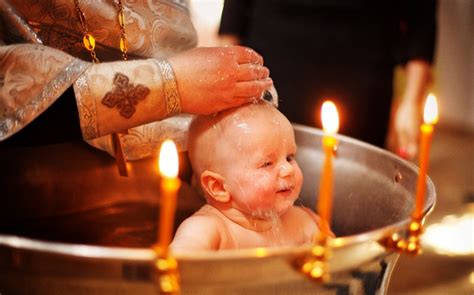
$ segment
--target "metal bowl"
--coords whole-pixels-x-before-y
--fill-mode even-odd
[[[156,238],[156,224],[159,201],[155,158],[132,163],[132,175],[128,178],[119,178],[113,161],[109,157],[81,143],[68,143],[49,147],[7,151],[0,160],[7,174],[3,176],[0,185],[9,185],[0,214],[0,293],[69,294],[152,294],[157,292],[154,266],[155,254],[150,248]],[[385,294],[398,254],[385,247],[383,241],[395,233],[405,234],[413,207],[418,170],[415,166],[386,151],[348,137],[338,136],[339,142],[334,167],[334,197],[333,230],[338,237],[330,242],[331,256],[329,262],[330,280],[324,284],[311,281],[295,267],[295,262],[311,252],[309,246],[279,248],[266,248],[205,252],[176,253],[181,279],[182,294],[342,294]],[[317,129],[294,124],[298,149],[297,160],[304,174],[304,183],[299,203],[314,209],[322,163],[321,140],[322,132]],[[203,204],[203,200],[188,184],[180,190],[176,225]],[[435,191],[433,183],[428,179],[427,195],[424,208],[424,215],[428,214],[435,204]],[[189,169],[185,168],[183,178],[190,180]]]

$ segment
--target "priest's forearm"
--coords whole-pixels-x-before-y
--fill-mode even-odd
[[[93,139],[107,134],[120,132],[139,125],[162,119],[180,112],[180,104],[178,92],[173,72],[170,65],[165,60],[147,59],[143,60],[112,62],[92,65],[75,83],[74,87],[78,103],[82,130],[84,139]]]
[[[89,139],[126,130],[135,126],[154,121],[179,113],[180,109],[178,91],[171,67],[165,60],[152,59],[98,64],[93,64],[75,58],[64,52],[42,45],[21,44],[0,47],[0,75],[5,78],[0,86],[0,140],[5,140],[23,128],[51,106],[62,93],[74,83],[82,131],[84,139]],[[61,124],[68,122],[57,122]]]
[[[431,65],[427,61],[419,60],[412,60],[407,63],[406,67],[406,87],[403,96],[404,102],[413,104],[417,106],[421,106],[424,100],[426,92],[427,87],[431,80],[431,71],[430,73]]]

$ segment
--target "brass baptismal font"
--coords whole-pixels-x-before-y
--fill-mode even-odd
[[[173,150],[162,159],[175,159],[170,172],[161,167],[158,175],[156,158],[128,162],[129,178],[117,176],[114,159],[80,142],[55,145],[31,150],[27,157],[14,161],[5,156],[0,165],[10,173],[0,181],[4,188],[11,182],[29,183],[16,192],[20,203],[25,204],[23,210],[12,212],[8,219],[17,221],[10,223],[0,222],[0,293],[71,294],[158,294],[386,294],[391,274],[399,255],[419,253],[424,219],[434,206],[436,195],[434,185],[427,175],[430,142],[437,116],[428,114],[421,129],[420,162],[418,167],[389,152],[354,139],[337,134],[337,128],[325,126],[324,130],[293,124],[298,148],[297,160],[305,178],[298,203],[319,212],[322,220],[322,234],[316,237],[313,244],[294,247],[237,249],[214,252],[204,251],[172,253],[168,248],[173,232],[180,223],[203,205],[204,201],[191,184],[191,177],[182,168],[186,154]],[[31,206],[40,199],[45,205],[40,208]],[[55,165],[43,165],[46,161]]]

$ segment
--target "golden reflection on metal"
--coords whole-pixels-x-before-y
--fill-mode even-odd
[[[340,239],[337,238],[333,239],[331,243],[333,247],[337,248],[338,247],[342,247],[344,244],[343,239]]]
[[[338,144],[336,144],[338,143],[334,144],[333,149],[332,147],[333,154],[336,158],[337,157],[339,148]]]
[[[268,252],[266,248],[260,247],[255,249],[255,256],[260,258],[265,257],[268,255]]]
[[[414,218],[410,223],[407,230],[406,237],[403,237],[396,233],[387,238],[383,243],[386,248],[396,251],[400,253],[406,253],[412,255],[418,255],[422,253],[422,250],[420,242],[420,237],[423,231],[422,222]]]
[[[155,278],[157,283],[159,287],[160,294],[180,294],[180,277],[178,268],[178,264],[177,260],[173,257],[168,255],[163,255],[162,249],[158,247],[155,247],[154,250],[156,253],[157,257],[155,261]]]
[[[330,249],[327,242],[328,240],[326,236],[322,233],[321,237],[318,237],[318,240],[312,248],[310,254],[303,257],[298,258],[294,263],[294,267],[308,277],[314,281],[321,283],[327,282],[331,278],[328,269],[328,261],[330,254]]]

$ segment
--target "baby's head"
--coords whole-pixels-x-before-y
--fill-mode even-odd
[[[303,179],[301,170],[295,160],[295,156],[297,148],[295,141],[293,128],[287,118],[280,113],[272,104],[264,101],[258,103],[250,104],[209,116],[199,116],[191,124],[189,135],[189,152],[191,163],[209,203],[218,208],[234,208],[246,214],[261,218],[268,218],[276,214],[280,215],[290,208],[298,197],[301,189]]]

